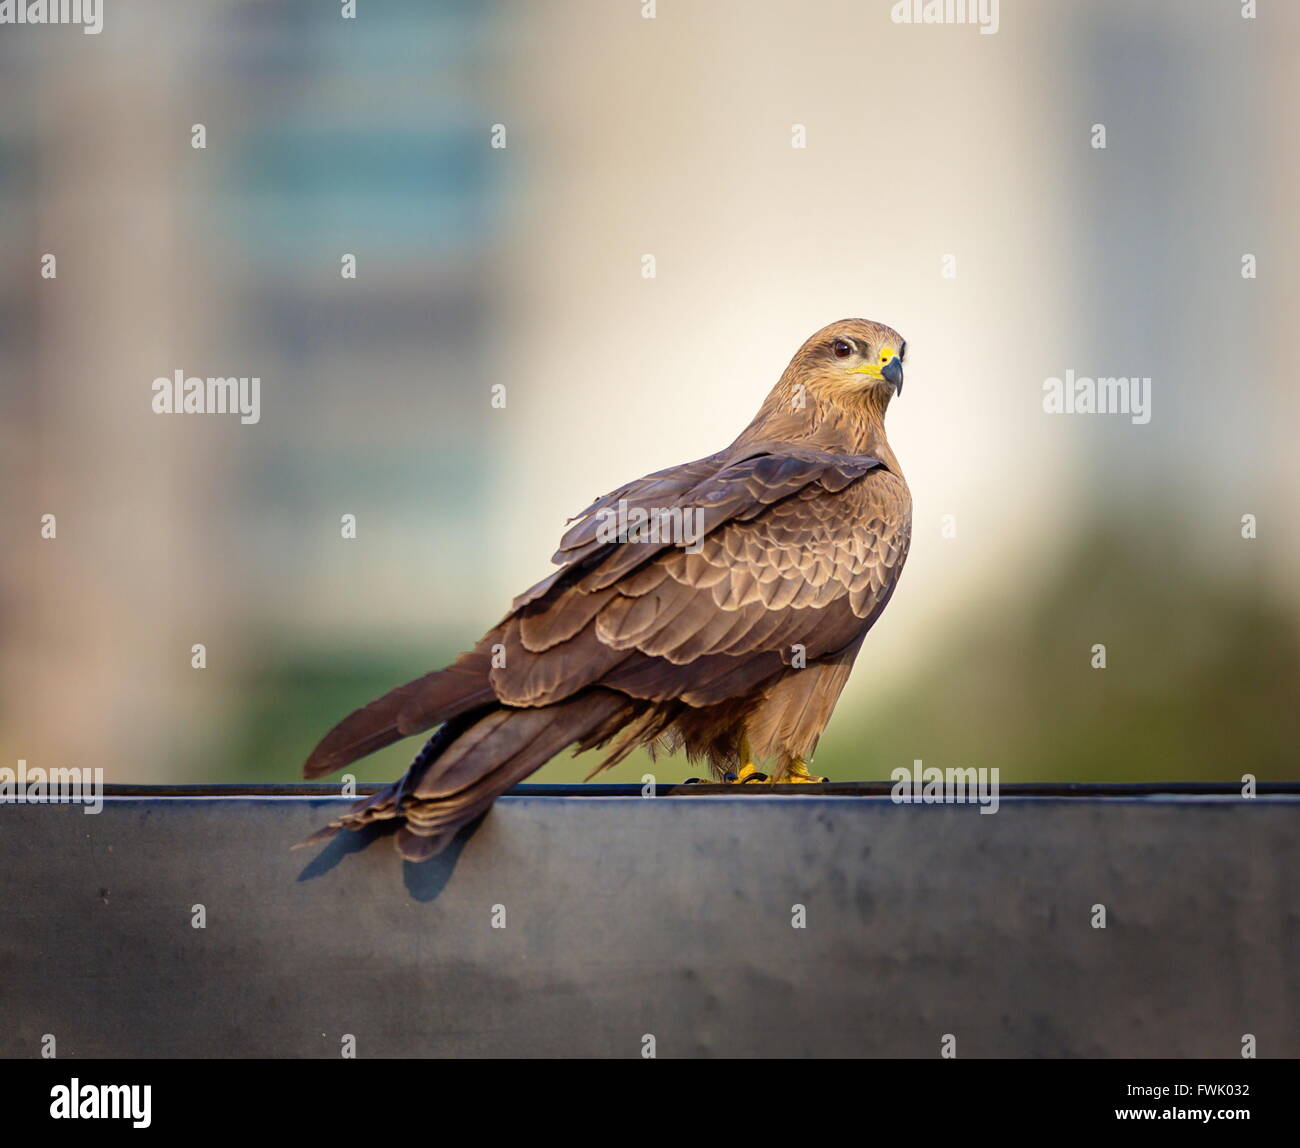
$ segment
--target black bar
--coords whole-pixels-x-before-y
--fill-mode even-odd
[[[592,1122],[601,1107],[626,1108],[628,1086],[653,1088],[653,1101],[637,1110],[637,1129],[660,1120],[679,1126],[684,1115],[665,1094],[664,1087],[687,1089],[699,1079],[697,1065],[679,1076],[671,1068],[642,1066],[610,1077],[586,1066],[581,1098],[532,1070],[511,1072],[508,1086],[481,1065],[383,1060],[332,1060],[301,1061],[167,1061],[37,1060],[5,1061],[6,1128],[12,1133],[70,1130],[93,1136],[110,1129],[132,1130],[132,1118],[53,1118],[50,1111],[75,1080],[83,1104],[86,1085],[149,1085],[149,1126],[134,1131],[172,1136],[200,1125],[206,1135],[246,1132],[260,1114],[280,1113],[299,1142],[312,1133],[328,1134],[332,1143],[353,1132],[372,1138],[404,1120],[416,1127],[446,1105],[421,1109],[419,1095],[443,1092],[465,1072],[485,1102],[506,1101],[519,1116],[573,1102],[579,1122]],[[1007,1061],[873,1061],[868,1068],[870,1104],[893,1125],[931,1136],[936,1132],[1060,1132],[1109,1131],[1121,1125],[1167,1130],[1209,1126],[1221,1134],[1279,1132],[1291,1111],[1296,1066],[1289,1061]],[[806,1063],[791,1072],[828,1082],[836,1077]],[[841,1102],[832,1086],[814,1103],[827,1109]],[[731,1105],[743,1126],[754,1099]],[[857,1098],[844,1112],[872,1120]],[[727,1069],[744,1080],[751,1073],[735,1064]],[[1180,1117],[1172,1114],[1194,1109],[1212,1116]],[[485,1110],[472,1104],[465,1114]]]

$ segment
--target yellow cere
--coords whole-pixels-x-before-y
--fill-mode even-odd
[[[890,362],[896,355],[896,351],[891,347],[882,347],[880,354],[879,362],[867,364],[861,367],[852,369],[850,373],[861,373],[876,379],[882,379],[882,367]]]

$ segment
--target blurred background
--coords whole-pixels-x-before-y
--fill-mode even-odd
[[[541,576],[567,517],[630,477],[718,450],[736,437],[807,334],[845,315],[888,322],[909,340],[908,387],[890,411],[890,437],[915,494],[913,550],[898,592],[867,644],[815,760],[839,780],[883,778],[898,765],[1000,767],[1002,780],[1296,779],[1300,728],[1300,460],[1292,330],[1300,290],[1298,5],[1269,4],[1245,20],[1239,0],[1001,0],[998,29],[892,23],[890,0],[658,0],[518,0],[361,0],[353,20],[336,3],[301,0],[107,3],[103,29],[0,25],[0,763],[105,768],[108,781],[291,781],[314,742],[344,713],[465,649]],[[261,421],[152,413],[154,378],[260,376]],[[1151,377],[1152,419],[1044,413],[1043,380],[1076,375]],[[410,741],[361,764],[361,779],[394,777],[419,746]],[[578,780],[595,760],[556,760],[533,780]],[[697,773],[683,760],[660,760],[661,781]],[[609,777],[639,779],[648,763],[638,756]]]

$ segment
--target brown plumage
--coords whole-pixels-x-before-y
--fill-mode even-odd
[[[404,776],[302,844],[378,820],[398,818],[397,850],[409,860],[424,860],[444,848],[463,825],[567,746],[610,749],[598,771],[642,744],[683,749],[692,760],[706,759],[718,775],[737,768],[746,749],[778,779],[809,777],[804,768],[831,714],[864,637],[889,600],[906,558],[910,535],[910,494],[884,432],[885,408],[902,385],[903,338],[889,328],[856,318],[826,326],[801,347],[749,426],[730,447],[706,458],[643,477],[592,503],[566,533],[554,558],[561,568],[515,600],[509,615],[450,666],[400,687],[346,718],[321,741],[303,767],[306,778],[320,777],[403,738],[440,726]],[[635,525],[635,509],[699,511],[703,536],[659,533],[611,538],[614,513],[622,504]]]

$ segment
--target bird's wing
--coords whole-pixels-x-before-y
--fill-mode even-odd
[[[911,524],[907,486],[876,459],[773,446],[732,461],[718,455],[640,479],[593,503],[566,533],[557,554],[561,569],[515,601],[510,614],[452,666],[402,686],[344,719],[316,748],[303,770],[308,777],[321,776],[384,746],[485,706],[535,707],[556,704],[595,684],[634,698],[702,706],[744,694],[792,663],[798,645],[808,661],[847,648],[873,621],[890,596],[906,553]],[[645,509],[699,509],[704,537],[688,547],[681,539],[618,542],[603,539],[601,513],[620,501]]]
[[[560,552],[568,564],[538,597],[524,596],[497,630],[502,657],[489,676],[498,698],[511,705],[547,705],[597,683],[649,701],[677,698],[697,707],[741,694],[792,662],[798,646],[809,661],[850,645],[884,608],[905,558],[910,530],[910,502],[904,482],[875,459],[804,450],[752,455],[722,467],[665,503],[644,497],[634,483],[622,496],[646,506],[699,507],[705,535],[694,549],[674,540],[603,543],[595,510],[610,505],[602,500],[565,535]]]
[[[575,524],[565,534],[551,560],[562,567],[514,599],[511,610],[516,610],[528,602],[541,598],[566,576],[568,568],[602,548],[597,536],[604,512],[616,512],[621,502],[630,510],[646,510],[679,505],[684,496],[722,470],[725,451],[711,456],[655,472],[628,483],[597,499],[568,521]]]

